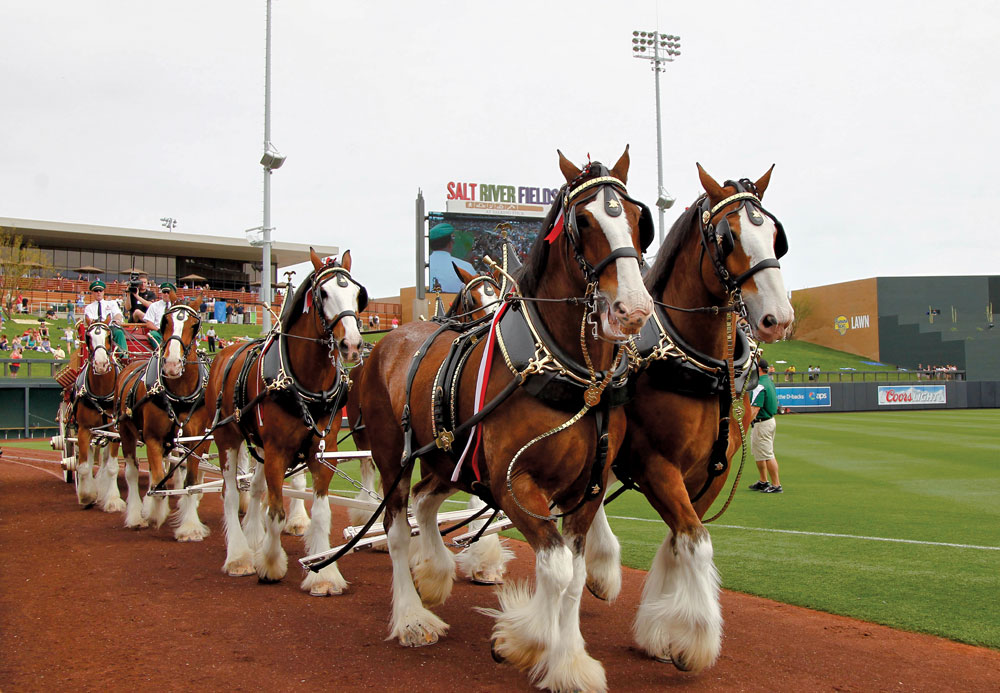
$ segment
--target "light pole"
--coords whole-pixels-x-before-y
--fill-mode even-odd
[[[177,220],[169,217],[160,218],[162,227],[163,225],[168,231],[172,231],[177,225]]]
[[[271,280],[270,276],[271,256],[270,183],[271,171],[280,168],[286,158],[277,152],[270,140],[271,22],[271,0],[266,1],[266,40],[265,85],[264,134],[264,152],[260,162],[264,170],[263,191],[263,207],[262,244],[263,248],[261,284],[261,297],[264,304],[262,319],[262,328],[265,333],[271,330],[271,318],[269,310],[271,295]]]
[[[663,181],[662,144],[660,104],[660,85],[659,76],[665,69],[662,63],[673,62],[680,54],[680,37],[655,31],[641,31],[633,31],[633,57],[649,60],[655,75],[658,187],[658,193],[656,204],[659,210],[659,242],[662,246],[665,235],[665,225],[664,216],[665,210],[671,207],[676,200],[664,189]]]

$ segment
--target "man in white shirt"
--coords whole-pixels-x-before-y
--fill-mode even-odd
[[[120,306],[117,301],[105,299],[105,292],[106,286],[102,280],[95,280],[90,285],[93,301],[84,308],[84,319],[87,326],[98,320],[107,321],[111,327],[112,337],[121,354],[126,355],[128,351],[124,332],[120,326],[125,320]]]
[[[150,304],[146,310],[143,321],[149,329],[147,336],[151,344],[154,348],[158,348],[162,341],[162,335],[160,331],[160,324],[164,315],[171,305],[176,302],[176,288],[171,282],[165,282],[160,285],[160,299]]]

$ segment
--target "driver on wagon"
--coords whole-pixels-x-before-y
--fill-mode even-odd
[[[123,356],[128,353],[124,331],[119,327],[124,321],[124,316],[117,301],[105,299],[106,284],[100,280],[94,280],[89,287],[92,293],[93,301],[85,307],[84,312],[85,325],[89,327],[90,323],[108,318],[111,329],[112,337],[118,349]]]
[[[175,285],[169,282],[163,282],[160,286],[160,299],[150,304],[146,310],[143,322],[149,329],[147,337],[152,347],[156,350],[162,342],[162,335],[160,331],[160,324],[165,313],[177,300]]]

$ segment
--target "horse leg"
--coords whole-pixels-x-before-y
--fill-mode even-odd
[[[418,523],[419,531],[416,541],[416,550],[411,553],[409,561],[414,583],[425,606],[430,607],[444,603],[450,594],[453,586],[456,562],[454,556],[444,545],[437,522],[438,511],[441,505],[455,491],[442,484],[438,485],[432,483],[425,485],[421,482],[415,487],[413,500],[415,517]]]
[[[92,473],[91,444],[91,434],[89,429],[81,425],[78,430],[78,440],[77,487],[78,504],[88,508],[95,504],[97,497],[97,487]]]
[[[616,536],[612,533],[602,502],[587,533],[585,560],[587,568],[587,587],[592,594],[599,599],[612,602],[616,599],[620,592],[622,579],[621,573],[620,546]]]
[[[710,536],[693,509],[682,477],[676,466],[655,457],[646,460],[647,468],[660,470],[657,477],[647,474],[642,486],[649,501],[669,526],[671,530],[659,548],[645,583],[642,597],[633,630],[637,643],[650,656],[665,661],[672,661],[679,670],[699,671],[715,663],[721,648],[722,618],[719,600],[720,579],[713,561],[713,549]]]
[[[263,544],[254,554],[254,564],[260,583],[272,583],[281,580],[287,572],[287,555],[281,543],[281,534],[286,521],[282,489],[288,460],[284,450],[265,444],[264,457],[264,473],[268,489],[268,509],[264,519],[265,533]]]
[[[568,546],[553,522],[529,516],[504,496],[504,509],[528,540],[536,554],[536,585],[533,595],[527,583],[506,583],[498,592],[500,610],[481,610],[496,619],[492,637],[493,654],[527,672],[537,686],[556,691],[575,690],[605,691],[607,687],[604,666],[587,654],[579,627],[579,606],[586,575],[583,553],[585,537],[582,531],[594,515],[592,508]],[[526,475],[515,480],[514,490],[521,503],[533,513],[544,516],[549,514],[547,499]],[[571,516],[566,524],[577,518]]]
[[[290,502],[290,506],[287,520],[285,526],[284,532],[293,536],[303,536],[306,532],[310,523],[309,515],[306,510],[304,499],[298,498],[293,498]],[[305,491],[307,486],[305,474],[305,470],[301,470],[291,476],[290,481],[291,487],[297,491]]]
[[[483,585],[502,585],[506,572],[506,565],[513,557],[513,552],[509,550],[497,534],[489,534],[481,537],[475,542],[461,551],[456,558],[458,565],[473,583]],[[486,506],[485,501],[474,495],[468,501],[467,508],[471,511],[476,511]],[[477,532],[488,520],[489,512],[486,512],[487,519],[481,519],[469,524],[470,531]]]
[[[258,465],[256,462],[252,462],[249,453],[246,441],[240,444],[237,475],[240,476],[254,471]],[[239,507],[238,511],[241,516],[245,516],[249,507],[250,498],[247,492],[241,490],[239,493]]]
[[[308,527],[304,538],[306,555],[312,555],[330,550],[331,510],[328,495],[329,484],[333,473],[323,465],[311,464],[310,468],[313,478],[312,520]],[[303,591],[309,592],[311,596],[330,596],[342,594],[348,584],[341,574],[335,561],[318,572],[308,571],[300,586]]]
[[[118,479],[119,469],[118,454],[120,447],[120,443],[116,441],[109,444],[105,451],[105,459],[101,469],[101,473],[106,481],[106,486],[104,494],[100,500],[102,511],[110,513],[124,511],[126,503],[122,500],[118,486]]]
[[[240,491],[240,502],[244,512],[242,527],[248,544],[254,552],[263,544],[264,535],[264,529],[262,509],[266,483],[264,472],[264,464],[253,464],[253,474],[248,492]],[[249,453],[245,444],[239,447],[239,455],[249,460]],[[251,467],[248,461],[245,465],[241,463],[240,470]]]
[[[149,480],[148,489],[152,489],[164,478],[165,474],[163,463],[163,444],[151,435],[150,439],[146,441],[147,455],[147,460],[149,468]],[[167,496],[151,496],[147,493],[143,500],[143,516],[157,529],[161,527],[168,517],[170,511]]]
[[[253,564],[253,552],[241,527],[239,517],[240,494],[237,484],[237,475],[239,467],[238,458],[241,446],[238,441],[235,446],[228,446],[218,431],[216,437],[219,454],[219,459],[223,477],[223,514],[227,553],[222,569],[227,575],[235,577],[253,575],[255,571]]]
[[[365,457],[360,460],[360,482],[362,487],[355,496],[355,500],[370,502],[374,499],[367,492],[375,492],[376,474],[376,469],[370,457]],[[350,508],[348,512],[349,520],[352,525],[364,525],[372,515],[371,511],[358,508]]]
[[[125,475],[127,487],[127,497],[124,522],[126,528],[142,528],[147,527],[148,523],[142,514],[142,507],[143,503],[140,494],[138,481],[139,477],[139,471],[136,453],[136,441],[128,432],[121,430],[122,448],[125,460]]]
[[[174,519],[175,527],[174,535],[176,540],[180,542],[191,542],[202,541],[210,532],[209,528],[200,521],[198,510],[201,494],[182,495],[179,499]],[[197,484],[199,475],[199,463],[193,455],[188,458],[184,481],[184,488]],[[207,446],[203,446],[194,452],[199,455],[207,451]],[[180,468],[176,473],[180,474]]]

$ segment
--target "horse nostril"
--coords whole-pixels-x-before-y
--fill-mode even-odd
[[[771,314],[767,314],[762,318],[761,323],[763,327],[768,328],[773,327],[777,325],[777,321],[775,317]]]
[[[617,300],[612,305],[612,310],[613,314],[622,316],[627,315],[628,312],[623,301]]]

